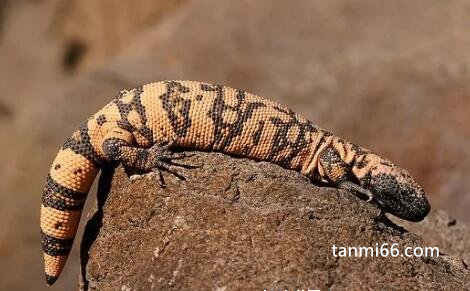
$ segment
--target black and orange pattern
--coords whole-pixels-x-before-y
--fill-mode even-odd
[[[52,165],[43,194],[41,213],[41,230],[47,283],[52,284],[58,278],[70,251],[87,194],[101,166],[110,162],[117,162],[144,172],[165,170],[177,174],[172,168],[172,159],[182,158],[169,152],[170,147],[216,151],[257,160],[269,161],[286,168],[296,170],[314,181],[323,181],[365,196],[383,210],[405,219],[416,221],[423,220],[430,208],[421,188],[406,171],[370,151],[343,140],[318,127],[289,109],[253,94],[223,86],[191,81],[163,81],[146,85],[130,90],[121,91],[116,98],[81,125],[63,145]]]

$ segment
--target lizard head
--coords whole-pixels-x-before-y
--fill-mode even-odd
[[[371,202],[375,204],[381,209],[398,217],[408,220],[417,222],[422,220],[426,217],[430,210],[430,205],[425,196],[424,190],[418,185],[407,171],[395,165],[388,161],[382,159],[370,169],[369,175],[360,181],[361,187],[369,190],[372,194]]]
[[[400,218],[415,222],[423,220],[430,211],[430,205],[425,196],[424,190],[418,185],[407,171],[395,165],[389,161],[367,150],[346,142],[333,142],[331,145],[324,148],[319,155],[319,173],[326,180],[331,182],[341,188],[350,191],[355,194],[360,198],[377,206],[383,211],[394,215]]]

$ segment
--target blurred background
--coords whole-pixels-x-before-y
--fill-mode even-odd
[[[221,83],[269,97],[288,106],[325,128],[347,139],[384,155],[409,170],[424,187],[435,209],[442,208],[464,222],[470,222],[470,181],[467,177],[470,164],[470,1],[415,0],[383,1],[368,0],[240,1],[139,0],[0,0],[0,221],[0,290],[76,290],[78,274],[77,244],[61,279],[51,288],[45,288],[38,221],[43,184],[51,162],[62,143],[77,125],[109,101],[119,90],[162,79],[188,79]]]

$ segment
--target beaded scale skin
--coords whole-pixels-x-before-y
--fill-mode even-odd
[[[185,156],[170,151],[171,147],[221,152],[242,157],[273,162],[285,168],[296,170],[313,181],[326,182],[339,188],[345,189],[374,204],[383,211],[411,221],[420,221],[428,214],[430,207],[423,190],[406,171],[368,150],[348,142],[320,128],[287,108],[264,98],[242,91],[223,86],[191,81],[163,81],[145,85],[131,90],[123,90],[112,101],[82,124],[63,145],[52,164],[43,193],[40,222],[45,265],[46,282],[49,286],[56,281],[62,270],[72,246],[85,200],[94,178],[105,163],[118,162],[125,166],[145,172],[156,171],[167,171],[181,177],[174,169],[174,160]]]

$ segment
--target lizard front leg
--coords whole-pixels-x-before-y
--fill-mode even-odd
[[[319,163],[321,166],[320,174],[328,179],[331,182],[339,188],[346,190],[355,194],[360,198],[367,202],[371,202],[374,198],[372,192],[358,184],[359,183],[352,182],[354,176],[352,175],[350,170],[351,166],[344,162],[337,150],[332,146],[330,145],[321,152],[319,156]]]

